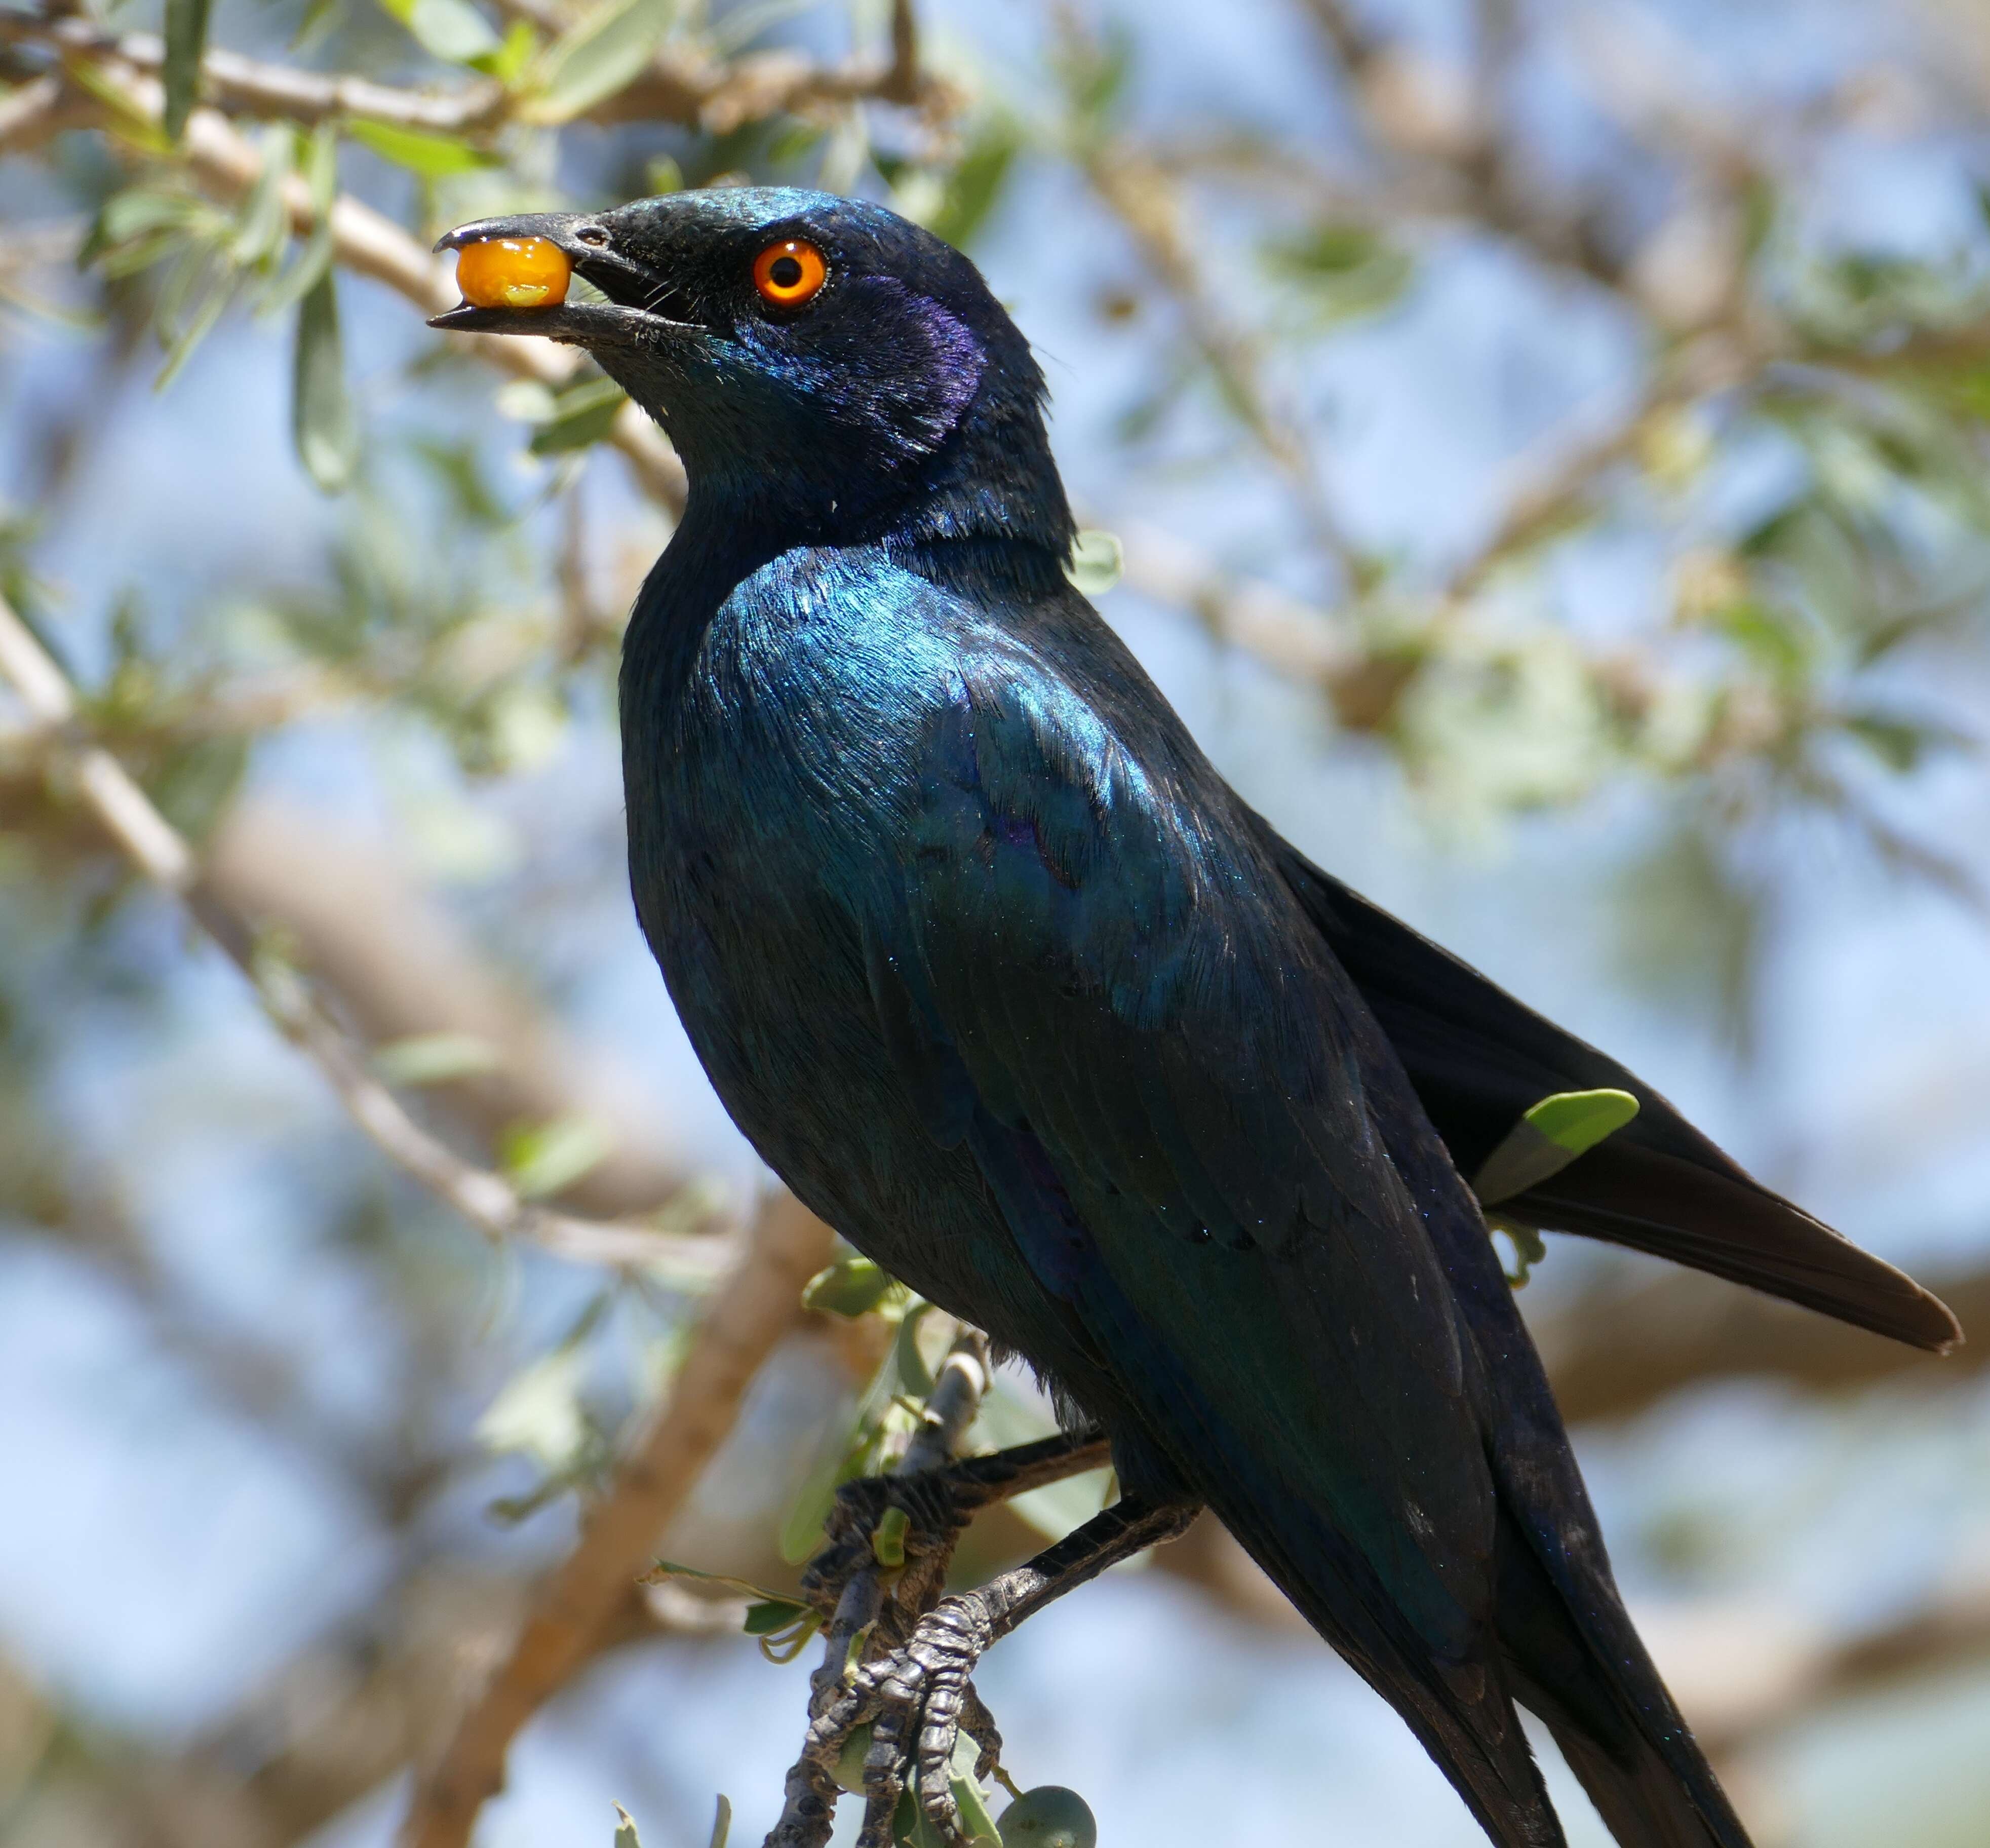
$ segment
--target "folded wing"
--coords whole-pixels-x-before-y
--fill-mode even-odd
[[[1615,1061],[1534,1012],[1482,975],[1316,867],[1260,820],[1262,836],[1291,886],[1393,1043],[1425,1107],[1462,1174],[1472,1176],[1526,1109],[1553,1092],[1612,1088],[1632,1092],[1641,1106],[1637,1118],[1548,1180],[1499,1207],[1516,1218],[1637,1248],[1762,1291],[1919,1347],[1941,1352],[1961,1339],[1961,1327],[1944,1303],[1902,1273],[1756,1181],[1652,1089]]]

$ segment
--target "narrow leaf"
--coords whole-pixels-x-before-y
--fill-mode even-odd
[[[1008,177],[1020,143],[1016,126],[1004,118],[993,123],[970,143],[949,178],[939,206],[928,225],[935,234],[958,247],[964,247],[983,225],[994,206]]]
[[[852,1254],[818,1272],[805,1287],[801,1299],[804,1308],[854,1318],[874,1309],[891,1287],[893,1279],[869,1259]]]
[[[349,482],[358,455],[358,432],[356,416],[346,389],[334,275],[327,272],[318,281],[301,302],[297,321],[293,381],[293,434],[298,458],[314,483],[326,493],[340,493]]]
[[[313,228],[301,253],[270,286],[259,304],[258,312],[269,317],[284,313],[311,292],[330,270],[333,251],[331,216],[337,191],[337,127],[329,121],[318,124],[306,144],[302,165],[312,204]]]
[[[534,73],[538,93],[525,112],[528,120],[549,125],[566,122],[629,85],[647,65],[670,29],[674,10],[674,0],[606,0],[548,49]]]
[[[165,0],[163,80],[165,90],[164,127],[170,141],[178,144],[197,99],[212,0]]]
[[[1634,1119],[1639,1108],[1635,1096],[1618,1089],[1599,1090],[1553,1094],[1533,1106],[1482,1166],[1472,1184],[1482,1205],[1506,1201],[1553,1177],[1584,1152]]]
[[[1065,575],[1082,595],[1092,598],[1103,594],[1117,585],[1123,572],[1123,547],[1116,535],[1102,529],[1088,528],[1078,532]]]
[[[636,1826],[626,1809],[618,1803],[615,1805],[618,1821],[612,1848],[641,1848]]]
[[[732,1807],[727,1797],[722,1793],[717,1796],[714,1825],[708,1843],[708,1848],[727,1848],[732,1820]]]
[[[372,1061],[376,1073],[389,1084],[415,1086],[443,1082],[497,1069],[502,1063],[500,1051],[487,1039],[464,1031],[444,1031],[402,1037],[377,1048]]]
[[[504,1139],[504,1153],[506,1174],[521,1194],[528,1198],[544,1197],[558,1193],[596,1167],[613,1148],[614,1137],[603,1125],[582,1115],[572,1115],[514,1131]]]
[[[271,261],[284,250],[290,236],[290,223],[284,199],[284,187],[293,171],[294,138],[288,125],[271,125],[260,138],[262,168],[238,218],[231,252],[234,263],[246,268]]]
[[[412,129],[357,117],[346,124],[348,135],[392,162],[426,178],[441,178],[498,165],[498,158],[460,138]]]
[[[401,22],[430,54],[444,61],[465,64],[499,53],[504,42],[481,12],[467,0],[380,0],[383,8]]]
[[[742,1633],[757,1636],[772,1636],[812,1616],[810,1609],[793,1600],[771,1597],[749,1605],[742,1620]]]
[[[922,1401],[932,1392],[936,1382],[919,1347],[919,1324],[932,1305],[922,1302],[908,1310],[899,1326],[891,1356],[902,1390]]]
[[[627,395],[613,380],[596,378],[559,393],[555,414],[535,431],[528,445],[532,454],[541,457],[585,448],[606,438]]]
[[[514,21],[497,50],[467,60],[471,67],[497,80],[508,90],[517,86],[539,49],[540,39],[529,23],[521,19]]]

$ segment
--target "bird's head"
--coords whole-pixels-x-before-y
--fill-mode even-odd
[[[800,544],[890,536],[1006,538],[1068,550],[1072,523],[1042,428],[1043,379],[1024,340],[970,260],[937,237],[878,206],[802,189],[739,189],[681,192],[596,213],[539,213],[475,222],[450,232],[437,248],[462,250],[496,239],[545,239],[593,290],[541,307],[460,305],[431,323],[447,331],[541,335],[584,347],[665,428],[687,464],[694,503]]]

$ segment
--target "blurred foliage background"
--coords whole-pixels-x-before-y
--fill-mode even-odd
[[[800,1308],[830,1242],[759,1173],[692,1067],[627,905],[611,690],[620,623],[681,494],[667,446],[591,367],[535,342],[447,343],[421,323],[455,296],[430,241],[465,218],[752,179],[868,193],[969,248],[1045,356],[1061,455],[1088,527],[1084,578],[1238,785],[1309,851],[1644,1071],[1769,1181],[1921,1274],[1978,1327],[1990,1310],[1990,794],[1980,752],[1990,654],[1990,14],[1975,0],[1160,0],[1137,5],[1028,0],[179,0],[107,7],[0,0],[0,1839],[46,1848],[446,1843],[606,1843],[619,1797],[656,1842],[703,1841],[718,1789],[757,1840],[801,1723],[803,1673],[762,1662],[724,1585],[629,1581],[651,1554],[784,1588],[836,1469],[889,1445],[888,1392],[932,1363],[945,1328]],[[1939,1363],[1628,1257],[1557,1242],[1524,1299],[1569,1410],[1634,1608],[1765,1848],[1978,1843],[1990,1833],[1990,1411],[1973,1349]],[[1469,1843],[1472,1826],[1408,1739],[1214,1532],[1201,1530],[1005,1642],[981,1676],[1022,1778],[1083,1789],[1112,1841]],[[1082,1515],[1096,1483],[976,1527],[963,1568],[985,1571]],[[1044,1428],[1027,1382],[1007,1378],[983,1414],[990,1442]],[[1602,1836],[1557,1772],[1574,1840]]]

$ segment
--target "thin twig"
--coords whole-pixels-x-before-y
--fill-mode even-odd
[[[633,120],[664,121],[722,134],[769,117],[873,100],[944,116],[959,107],[959,96],[921,66],[916,19],[908,0],[895,0],[888,56],[861,55],[829,64],[786,48],[717,59],[693,42],[670,42],[621,89],[593,105],[579,119],[603,124]],[[307,123],[354,116],[437,133],[486,135],[514,118],[520,99],[494,80],[481,79],[453,90],[402,88],[353,75],[301,71],[215,47],[203,56],[202,99],[216,109]],[[0,13],[0,40],[46,46],[65,55],[110,58],[150,74],[163,69],[164,46],[155,34],[112,34],[81,18]],[[514,0],[501,8],[554,36],[570,22],[532,0]]]
[[[130,863],[149,881],[179,899],[221,949],[249,978],[277,1027],[314,1060],[358,1126],[389,1160],[494,1238],[523,1240],[572,1260],[630,1267],[667,1264],[673,1271],[709,1280],[732,1262],[732,1242],[570,1217],[525,1200],[504,1177],[466,1161],[418,1125],[368,1065],[367,1057],[319,1003],[301,973],[264,953],[254,928],[202,875],[194,851],[111,752],[83,735],[75,693],[63,670],[4,599],[0,599],[0,679],[15,688],[46,756],[64,769],[86,808]]]
[[[428,315],[445,311],[457,302],[452,270],[393,222],[347,194],[335,198],[329,214],[334,260],[341,267],[383,283]],[[262,172],[263,156],[218,110],[204,108],[195,110],[187,125],[183,147],[188,169],[204,189],[231,202],[238,202],[250,193]],[[674,516],[681,512],[686,487],[681,463],[650,420],[631,402],[619,409],[607,439],[629,461],[639,487]],[[569,382],[580,362],[577,356],[547,341],[528,337],[474,336],[465,343],[466,349],[516,376],[555,386]],[[162,117],[163,89],[158,79],[116,59],[107,59],[97,66],[97,81],[138,118],[155,123]],[[295,232],[307,236],[317,223],[308,185],[301,175],[291,175],[284,186],[284,202]],[[102,124],[107,112],[98,104],[90,118]]]
[[[358,117],[434,132],[459,133],[488,125],[504,113],[510,100],[501,83],[484,78],[453,90],[404,89],[353,75],[312,72],[252,59],[223,49],[210,48],[202,59],[202,94],[212,105],[227,112],[277,117],[309,125],[334,117]],[[165,66],[165,44],[152,33],[109,33],[79,16],[52,21],[29,15],[0,15],[0,37],[39,41],[73,54],[110,56],[134,69],[155,74]]]
[[[696,1325],[668,1398],[616,1476],[610,1492],[587,1513],[577,1545],[545,1584],[508,1656],[460,1721],[436,1768],[422,1780],[399,1838],[402,1848],[465,1848],[482,1804],[501,1787],[505,1756],[518,1731],[590,1655],[596,1636],[650,1563],[659,1537],[735,1422],[747,1387],[776,1346],[800,1317],[802,1289],[830,1255],[832,1235],[789,1194],[771,1194],[753,1229],[745,1257]]]

